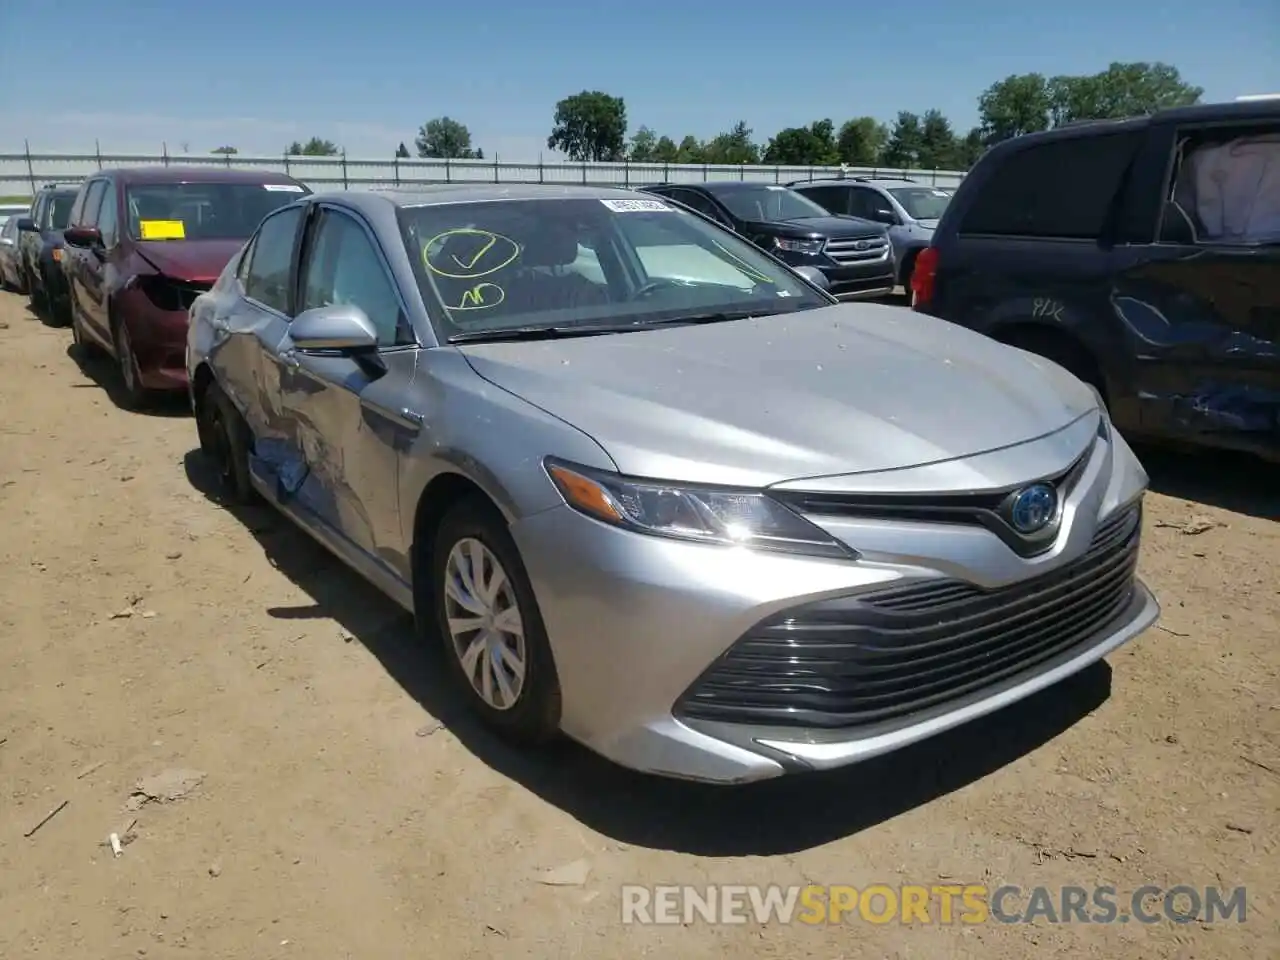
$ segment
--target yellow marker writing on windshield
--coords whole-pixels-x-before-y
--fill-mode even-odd
[[[505,298],[505,291],[495,283],[481,282],[463,293],[459,305],[452,309],[461,310],[470,310],[491,308],[501,303]]]
[[[456,279],[478,279],[493,274],[514,262],[521,254],[520,246],[509,238],[493,232],[464,226],[445,231],[429,239],[422,247],[423,262],[427,269],[436,275]],[[459,252],[459,245],[464,245],[468,248]]]
[[[178,240],[185,239],[185,223],[181,220],[140,220],[139,225],[140,240]]]

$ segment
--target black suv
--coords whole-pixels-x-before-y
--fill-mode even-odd
[[[1086,123],[1010,140],[991,148],[962,182],[912,275],[913,309],[963,325],[1057,362],[1100,391],[1118,428],[1133,436],[1244,450],[1280,462],[1280,99],[1182,107],[1135,119]]]
[[[78,192],[78,186],[50,184],[43,187],[36,193],[29,216],[18,219],[19,236],[17,258],[19,272],[29,296],[32,309],[39,315],[55,323],[69,322],[69,291],[62,265],[64,243],[63,232],[68,225],[70,212]]]
[[[858,299],[891,294],[895,281],[895,262],[885,226],[855,217],[830,215],[826,210],[787,187],[752,181],[714,181],[695,184],[663,184],[641,187],[640,191],[662,196],[690,208],[736,232],[790,266],[816,268],[826,277],[831,294],[842,299]]]

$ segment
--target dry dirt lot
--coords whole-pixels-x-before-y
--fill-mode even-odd
[[[513,754],[476,729],[441,682],[433,652],[419,647],[396,609],[270,512],[232,514],[207,497],[192,424],[181,407],[144,416],[117,409],[111,372],[74,363],[68,332],[43,326],[16,296],[0,293],[0,789],[0,958],[339,958],[622,957],[931,958],[1258,958],[1280,956],[1280,475],[1240,460],[1154,456],[1142,571],[1165,605],[1162,625],[1060,689],[905,753],[835,774],[732,790],[651,781],[613,768],[569,745],[539,756]],[[1248,887],[1245,924],[904,926],[871,924],[624,927],[619,921],[622,883],[1079,884]],[[180,800],[131,798],[140,779],[177,769],[205,774]],[[127,841],[119,858],[104,843],[113,830]]]

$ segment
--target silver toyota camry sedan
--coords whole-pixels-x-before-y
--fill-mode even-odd
[[[1054,364],[947,323],[885,305],[836,303],[813,274],[793,270],[703,216],[630,191],[580,187],[453,185],[421,192],[315,194],[273,212],[191,312],[187,362],[200,439],[231,499],[264,498],[411,612],[424,637],[439,638],[457,683],[483,719],[510,738],[533,743],[564,733],[623,765],[663,775],[729,784],[848,764],[890,751],[1001,708],[1086,667],[1154,623],[1158,603],[1135,575],[1146,475],[1093,391]]]

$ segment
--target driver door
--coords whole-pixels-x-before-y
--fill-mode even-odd
[[[293,426],[305,470],[294,501],[349,548],[385,569],[405,569],[398,498],[399,460],[422,426],[403,409],[416,365],[417,347],[406,309],[378,240],[368,225],[347,210],[320,204],[305,234],[300,262],[298,313],[327,305],[350,304],[361,308],[379,332],[379,350],[376,362],[325,351],[306,352],[282,343],[281,404]]]

